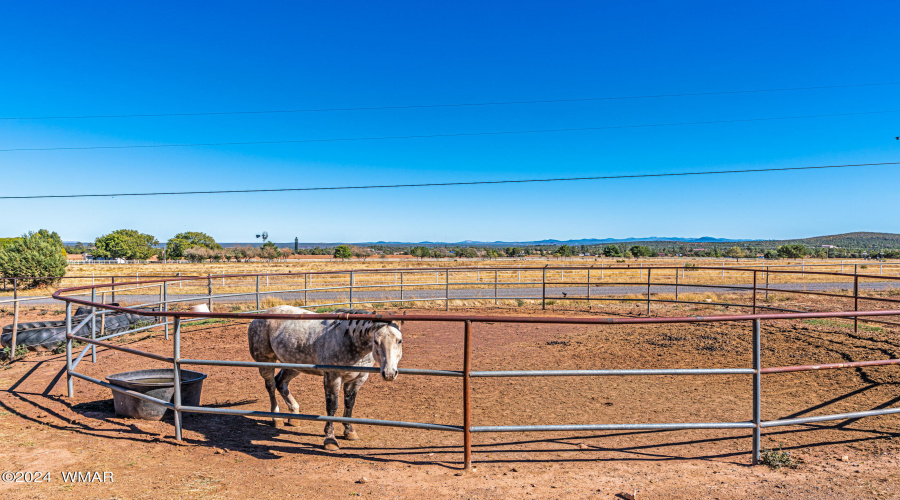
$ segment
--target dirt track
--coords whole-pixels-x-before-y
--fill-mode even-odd
[[[67,493],[67,497],[82,498],[327,496],[484,497],[492,498],[597,496],[603,498],[637,490],[637,498],[850,497],[900,497],[895,481],[900,459],[900,416],[892,415],[861,420],[770,429],[764,431],[763,448],[780,446],[806,461],[798,469],[774,471],[762,466],[749,467],[750,431],[707,431],[483,434],[474,435],[476,471],[460,475],[461,434],[359,426],[360,442],[343,442],[339,453],[322,451],[321,423],[304,422],[298,427],[273,428],[264,420],[208,415],[187,415],[183,445],[174,442],[171,419],[156,424],[119,418],[113,414],[109,391],[77,380],[75,400],[64,398],[63,356],[33,354],[0,373],[0,451],[5,460],[2,469],[52,471],[50,484],[0,484],[2,495],[27,498]],[[742,421],[750,418],[750,375],[707,377],[653,377],[474,379],[474,425],[515,424]],[[510,325],[476,324],[474,369],[745,367],[751,365],[749,324],[605,326]],[[871,409],[900,402],[897,366],[765,376],[763,380],[763,419]],[[856,337],[845,322],[764,322],[763,363],[770,366],[900,357],[900,342],[890,329],[863,329]],[[373,377],[360,393],[355,416],[461,424],[461,380],[403,376],[391,384]],[[460,369],[462,326],[449,323],[406,323],[403,367]],[[207,367],[202,404],[222,407],[269,409],[261,379],[254,369]],[[248,360],[244,324],[187,326],[182,348],[184,357]],[[120,371],[162,366],[119,352],[100,350],[96,366],[86,360],[79,368],[97,378]],[[325,412],[320,381],[301,376],[293,386],[304,413]],[[65,484],[59,471],[113,471],[114,484]],[[172,345],[157,333],[130,346],[168,354]],[[687,314],[693,309],[674,306],[658,313]],[[622,313],[637,309],[621,307],[604,313]]]

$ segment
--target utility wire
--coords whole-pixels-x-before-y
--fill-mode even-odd
[[[900,109],[891,110],[811,115],[703,121],[626,125],[619,125],[592,127],[483,132],[412,135],[396,136],[380,136],[345,138],[302,139],[290,140],[189,143],[150,144],[142,145],[51,147],[37,148],[16,148],[0,149],[0,152],[33,151],[96,150],[114,150],[214,146],[272,145],[285,144],[394,140],[487,136],[569,132],[680,126],[737,123],[835,117],[856,116],[895,113],[900,112]]]
[[[709,171],[681,172],[649,174],[634,174],[603,176],[532,179],[482,181],[468,181],[433,183],[344,186],[292,188],[253,189],[200,191],[126,193],[51,195],[0,196],[0,199],[36,199],[59,198],[77,198],[135,196],[162,196],[185,195],[251,193],[349,190],[436,187],[510,184],[604,180],[669,177],[774,172],[851,168],[858,167],[900,165],[899,161],[891,162],[813,166]]]
[[[703,96],[763,93],[863,87],[898,85],[900,82],[882,82],[880,83],[870,83],[800,87],[723,91],[660,94],[563,99],[528,100],[518,101],[505,101],[411,105],[359,107],[309,108],[273,110],[259,110],[167,113],[82,115],[37,116],[11,117],[0,117],[0,120],[39,120],[62,119],[86,119],[176,117],[278,114],[321,112],[356,111],[418,109],[491,106],[502,105],[515,105],[604,101]]]

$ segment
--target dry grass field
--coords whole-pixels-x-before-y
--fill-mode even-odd
[[[633,259],[579,258],[564,259],[424,260],[405,259],[401,261],[370,258],[365,261],[304,260],[265,262],[232,262],[177,264],[124,264],[118,265],[72,264],[59,286],[66,287],[111,283],[110,276],[117,276],[116,282],[143,280],[165,275],[198,276],[211,278],[181,283],[171,293],[206,293],[208,284],[214,285],[214,293],[249,292],[255,290],[255,279],[224,279],[223,274],[275,274],[288,273],[297,276],[262,276],[261,287],[265,290],[284,290],[301,288],[350,286],[350,270],[362,270],[354,276],[355,285],[395,285],[384,290],[398,290],[401,278],[400,269],[417,268],[440,268],[436,271],[403,272],[403,284],[423,286],[434,283],[433,289],[443,288],[446,277],[444,269],[450,270],[451,284],[467,284],[470,288],[493,287],[496,271],[471,269],[477,267],[497,268],[496,279],[511,286],[521,283],[540,283],[543,271],[522,269],[550,266],[546,274],[547,283],[587,283],[589,271],[581,269],[557,269],[592,266],[590,282],[594,284],[645,283],[649,273],[654,284],[674,284],[678,273],[679,284],[751,284],[754,273],[736,269],[758,268],[757,279],[761,287],[766,281],[765,267],[772,269],[768,279],[772,285],[780,283],[852,283],[852,278],[815,274],[817,272],[852,273],[855,265],[860,274],[889,277],[900,277],[900,262],[845,261],[843,265],[837,260],[775,261],[720,259]],[[52,287],[22,290],[22,296],[46,296],[56,290]],[[119,286],[116,294],[141,293],[159,293],[145,290],[138,291]],[[0,290],[0,300],[12,296],[12,289]],[[677,267],[681,269],[659,269],[647,272],[649,267]],[[314,274],[323,272],[340,272],[332,275]],[[775,273],[779,270],[798,273]],[[716,269],[696,269],[710,266]]]
[[[64,494],[69,498],[252,498],[380,496],[408,498],[621,498],[624,492],[640,498],[896,498],[900,455],[898,415],[764,429],[763,446],[773,457],[788,452],[796,468],[749,466],[750,435],[747,430],[569,432],[474,435],[474,471],[463,473],[460,434],[358,425],[361,442],[341,441],[341,451],[323,451],[320,422],[275,428],[267,420],[214,415],[187,415],[183,442],[175,442],[171,417],[161,422],[136,421],[115,415],[108,390],[77,380],[75,398],[65,398],[64,359],[56,353],[30,353],[21,361],[0,367],[0,448],[7,470],[52,471],[52,483],[0,484],[0,494],[7,498],[38,498]],[[592,423],[739,421],[750,418],[750,376],[723,376],[476,379],[473,384],[473,425]],[[474,327],[474,369],[698,368],[750,366],[750,327],[746,322],[672,325],[544,325],[480,323]],[[763,380],[763,419],[770,419],[864,410],[897,404],[897,366],[768,375]],[[766,321],[763,326],[763,366],[773,366],[900,357],[895,328],[865,327],[856,335],[847,320]],[[391,384],[373,376],[360,393],[356,417],[459,424],[462,416],[459,379],[403,376]],[[462,327],[457,323],[405,323],[403,367],[460,369]],[[208,374],[200,404],[237,409],[268,409],[262,380],[253,368],[203,367]],[[186,357],[247,360],[246,321],[219,321],[185,326],[182,352]],[[85,360],[78,369],[96,378],[127,370],[160,367],[160,363],[100,348],[97,365]],[[471,313],[563,316],[591,314],[582,303],[555,302],[546,313],[531,304],[474,309]],[[305,414],[324,411],[321,381],[303,375],[292,384]],[[129,347],[169,355],[173,345],[157,331],[135,333],[116,341]],[[660,305],[653,312],[665,316],[727,313],[728,307],[699,304]],[[112,471],[115,483],[75,484],[60,481],[60,471]],[[595,314],[615,316],[643,315],[642,304],[606,303]],[[833,299],[805,296],[790,303],[791,307],[812,309],[840,307]],[[59,309],[26,311],[23,320],[59,317]]]

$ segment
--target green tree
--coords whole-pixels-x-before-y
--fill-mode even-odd
[[[507,247],[504,253],[505,253],[507,257],[516,257],[521,251],[519,248],[515,247]]]
[[[788,244],[777,247],[778,257],[791,259],[802,258],[810,253],[807,247],[801,244]]]
[[[431,254],[430,250],[424,246],[416,246],[409,249],[409,254],[420,259],[429,257]]]
[[[334,248],[333,256],[342,260],[352,258],[352,252],[349,246],[345,244],[343,244]]]
[[[619,247],[615,245],[608,245],[603,248],[602,253],[605,257],[621,257],[622,253]]]
[[[634,257],[649,257],[654,255],[654,253],[649,247],[640,245],[635,245],[630,248],[629,251]]]
[[[158,245],[158,241],[154,236],[141,233],[135,230],[125,229],[120,229],[99,237],[95,241],[95,248],[94,255],[99,258],[108,259],[120,258],[130,260],[143,260],[149,258],[153,253],[153,246]]]
[[[67,260],[64,246],[57,233],[41,229],[37,232],[31,232],[0,248],[0,273],[4,278],[19,277],[35,277],[23,282],[23,286],[37,286],[55,283],[65,275]]]
[[[565,244],[558,247],[553,251],[553,255],[560,257],[570,257],[574,255],[574,249]]]
[[[725,251],[724,256],[734,258],[739,258],[744,256],[744,252],[739,246],[734,246]]]
[[[221,250],[222,246],[215,241],[214,238],[202,232],[183,232],[177,234],[166,242],[166,258],[179,259],[184,256],[184,251],[190,248],[197,247],[205,248],[213,250]]]

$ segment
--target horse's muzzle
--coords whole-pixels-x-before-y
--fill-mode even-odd
[[[397,369],[382,369],[381,372],[382,377],[387,381],[393,381],[397,378],[398,374],[398,373]]]

